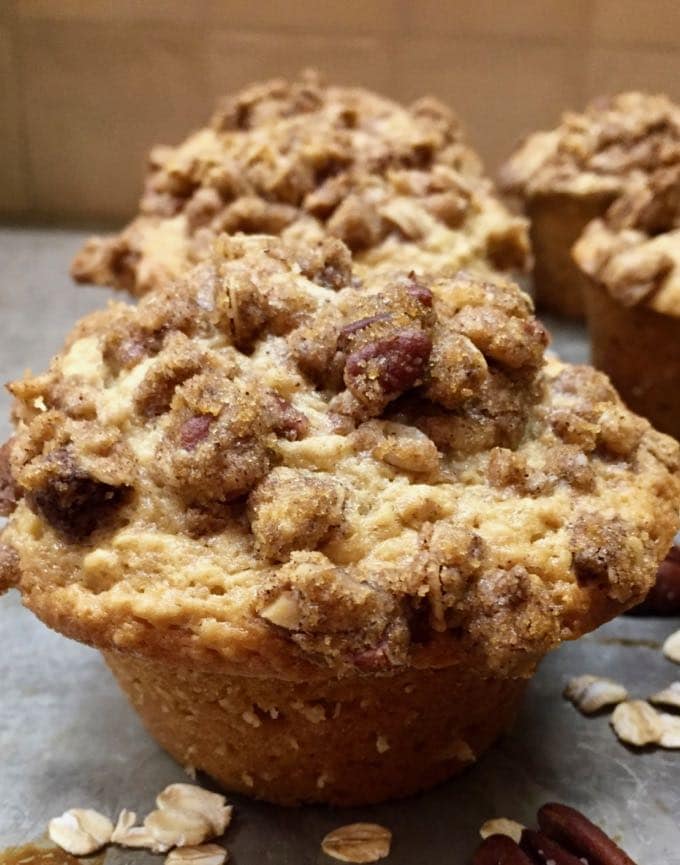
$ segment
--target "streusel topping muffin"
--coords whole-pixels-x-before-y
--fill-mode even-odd
[[[46,373],[14,382],[16,432],[5,452],[3,503],[11,513],[4,535],[4,583],[18,585],[28,606],[50,626],[101,649],[153,733],[180,760],[207,770],[229,786],[279,801],[367,801],[416,790],[461,769],[487,747],[510,720],[523,686],[543,654],[563,640],[577,637],[643,598],[678,526],[679,446],[626,409],[603,374],[545,359],[547,337],[524,293],[508,280],[381,271],[358,278],[348,250],[338,239],[298,247],[272,237],[221,238],[210,256],[181,279],[148,292],[136,308],[119,302],[82,320]],[[358,766],[366,785],[357,790]]]
[[[680,164],[660,168],[646,176],[640,175],[630,184],[629,189],[612,204],[604,218],[591,222],[573,249],[574,258],[587,278],[585,291],[593,362],[610,376],[626,402],[663,431],[680,439],[680,405],[677,396],[680,385]]]
[[[583,113],[566,112],[555,129],[533,133],[526,138],[505,165],[502,174],[502,184],[505,189],[526,198],[542,193],[561,192],[580,194],[601,191],[619,194],[627,188],[630,178],[638,173],[649,174],[660,167],[680,163],[680,108],[665,96],[632,91],[595,100],[589,104]]]
[[[519,198],[531,223],[530,232],[534,256],[534,285],[537,304],[549,311],[569,317],[582,317],[584,310],[583,295],[588,283],[572,258],[572,247],[588,224],[604,214],[613,201],[633,187],[644,185],[659,171],[671,170],[680,163],[680,108],[664,96],[629,91],[612,98],[595,100],[582,114],[567,112],[557,128],[529,135],[503,167],[500,185],[509,193]]]
[[[325,236],[340,238],[353,251],[357,263],[379,268],[386,262],[412,269],[454,269],[479,265],[502,270],[523,267],[529,254],[524,220],[511,216],[495,195],[490,181],[482,176],[479,160],[464,140],[458,119],[438,101],[426,97],[407,108],[361,88],[323,87],[312,73],[290,83],[279,79],[249,87],[224,102],[207,127],[192,134],[177,147],[156,147],[151,151],[139,215],[117,236],[92,238],[77,256],[71,269],[76,279],[124,288],[138,295],[180,273],[187,263],[199,261],[219,233],[264,233],[313,243]]]
[[[573,250],[575,260],[584,272],[601,284],[618,302],[627,307],[642,304],[662,314],[680,317],[680,159],[677,164],[659,168],[647,175],[639,175],[632,179],[626,192],[612,204],[603,218],[593,221],[586,229]]]

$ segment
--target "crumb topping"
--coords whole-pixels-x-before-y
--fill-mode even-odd
[[[292,82],[278,79],[249,87],[223,102],[208,126],[194,133],[176,147],[155,147],[151,152],[138,216],[117,236],[91,238],[73,262],[72,273],[77,280],[115,286],[140,295],[207,255],[213,240],[221,233],[269,234],[313,243],[325,236],[338,238],[352,250],[357,262],[371,268],[393,263],[407,269],[451,271],[476,264],[500,270],[524,267],[529,254],[524,220],[510,215],[495,195],[490,181],[482,176],[479,160],[464,140],[458,119],[444,106],[432,98],[421,99],[408,109],[366,90],[323,86],[311,72]],[[341,279],[331,263],[325,280]]]
[[[583,113],[566,112],[555,129],[533,133],[524,140],[504,166],[501,177],[501,186],[507,191],[528,199],[534,196],[554,192],[565,192],[575,195],[606,194],[613,198],[625,190],[631,178],[654,173],[660,167],[669,167],[680,163],[680,109],[664,95],[654,95],[632,91],[593,101]]]
[[[182,653],[196,664],[294,676],[387,671],[405,664],[448,664],[458,658],[488,674],[522,675],[557,642],[588,630],[643,598],[678,526],[679,446],[626,409],[603,374],[545,359],[547,334],[534,317],[529,298],[509,280],[461,274],[451,277],[395,271],[354,272],[347,248],[332,238],[310,247],[266,236],[221,237],[210,256],[176,281],[150,291],[134,307],[119,302],[80,321],[46,373],[14,382],[16,432],[6,448],[2,499],[14,509],[3,537],[11,580],[19,582],[27,604],[52,626],[99,647],[162,655]]]
[[[574,247],[573,255],[580,267],[624,306],[643,305],[663,314],[680,316],[680,164],[662,167],[646,175],[640,175],[631,181],[626,191],[609,208],[604,217],[589,224]]]

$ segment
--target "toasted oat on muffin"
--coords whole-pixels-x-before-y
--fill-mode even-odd
[[[28,606],[49,626],[101,649],[152,732],[183,763],[204,769],[230,787],[278,801],[370,802],[422,788],[469,765],[511,720],[525,684],[541,657],[562,640],[575,638],[643,598],[678,526],[679,446],[626,409],[603,374],[544,358],[547,337],[526,295],[509,280],[382,271],[357,277],[347,247],[329,238],[315,246],[287,244],[276,237],[222,237],[209,258],[175,282],[152,290],[134,307],[120,302],[81,320],[46,373],[12,383],[16,431],[6,451],[5,499],[13,509],[2,539],[10,559],[4,582],[18,585]]]
[[[322,85],[313,73],[290,82],[278,79],[249,87],[225,101],[208,124],[176,147],[155,147],[151,152],[138,216],[117,236],[91,238],[73,261],[72,272],[76,280],[116,286],[140,295],[202,257],[219,233],[264,233],[313,243],[325,236],[337,237],[348,245],[360,264],[378,268],[386,262],[410,269],[449,269],[477,266],[503,270],[523,267],[529,255],[525,220],[511,216],[495,195],[490,181],[482,176],[479,159],[465,142],[458,119],[438,101],[425,97],[408,108],[364,89]]]
[[[680,163],[680,108],[665,96],[626,91],[614,97],[594,100],[583,113],[566,112],[556,129],[530,134],[505,164],[501,173],[501,188],[520,200],[531,222],[530,232],[535,259],[534,274],[537,303],[549,311],[580,318],[584,311],[582,294],[585,288],[583,275],[571,259],[571,248],[589,221],[602,216],[612,202],[633,184],[639,184],[660,169],[669,168]]]
[[[591,223],[573,248],[574,258],[586,277],[586,300],[594,363],[609,375],[630,407],[648,418],[660,429],[680,439],[680,406],[677,396],[680,385],[680,166],[679,162],[635,178],[628,190],[611,205],[604,217]]]

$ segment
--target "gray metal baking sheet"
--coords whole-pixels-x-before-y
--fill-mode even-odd
[[[680,620],[642,619],[623,617],[576,643],[565,645],[547,658],[533,681],[513,730],[466,774],[422,795],[372,808],[336,810],[321,807],[286,809],[234,797],[238,814],[225,839],[235,865],[318,865],[331,862],[320,851],[320,840],[329,829],[354,820],[379,821],[394,831],[391,865],[466,865],[477,840],[478,827],[490,816],[506,816],[530,824],[538,806],[549,799],[563,801],[583,810],[615,837],[641,865],[680,865],[680,752],[649,750],[634,752],[616,742],[605,714],[587,720],[561,698],[562,688],[569,677],[586,672],[617,678],[636,696],[645,697],[680,677],[680,668],[664,658],[657,647],[667,634],[680,627]],[[151,808],[155,794],[170,782],[187,779],[183,772],[148,736],[118,690],[98,654],[49,631],[22,608],[15,592],[0,599],[0,847],[30,841],[43,833],[48,819],[73,806],[93,807],[114,816],[123,806],[143,813]],[[29,366],[41,370],[77,316],[102,304],[106,291],[73,286],[67,275],[68,261],[84,236],[83,232],[31,229],[0,229],[0,377],[6,382]],[[560,327],[551,322],[555,349],[568,360],[584,361],[588,352],[580,326]],[[163,860],[141,852],[113,851],[105,857],[109,865],[145,865]],[[6,435],[8,398],[0,396],[0,441]]]

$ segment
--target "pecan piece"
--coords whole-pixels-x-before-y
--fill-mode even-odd
[[[181,424],[179,431],[179,441],[182,448],[188,451],[193,451],[207,436],[214,418],[209,415],[198,415],[189,418]]]
[[[309,419],[304,413],[295,408],[291,402],[278,394],[271,392],[263,395],[263,406],[266,418],[270,428],[276,435],[291,441],[296,441],[305,437],[309,430]]]
[[[366,344],[348,356],[345,367],[344,379],[348,388],[360,402],[370,405],[383,405],[400,393],[415,386],[422,379],[432,347],[431,338],[424,331],[413,328],[405,328],[388,337]]]
[[[521,849],[534,861],[543,865],[579,865],[583,865],[583,860],[566,851],[559,845],[542,832],[525,829],[522,833],[520,841]]]
[[[495,834],[485,839],[477,849],[472,859],[472,865],[536,865],[511,838],[505,835]]]
[[[545,835],[579,857],[583,857],[592,865],[635,865],[634,861],[599,828],[574,808],[559,803],[547,803],[539,810],[537,815],[539,826]]]

